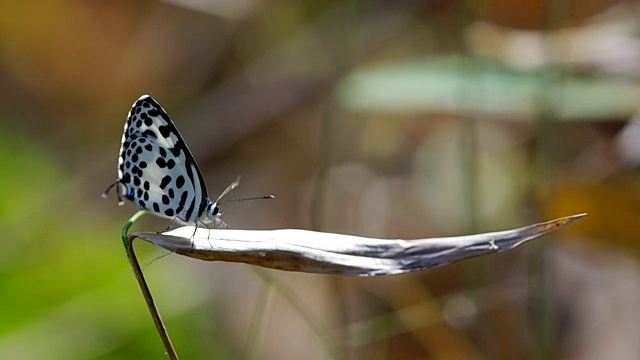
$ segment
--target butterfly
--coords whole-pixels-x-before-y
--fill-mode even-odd
[[[226,188],[214,202],[209,198],[203,177],[194,158],[174,124],[164,109],[150,95],[144,95],[135,101],[129,113],[124,128],[118,160],[118,179],[106,189],[102,196],[106,197],[109,190],[116,185],[120,205],[124,204],[123,198],[132,201],[142,209],[147,210],[156,215],[186,224],[207,224],[213,221],[220,227],[227,227],[220,218],[221,213],[218,206],[225,195],[239,185],[239,178]],[[228,200],[223,202],[273,198],[272,194],[267,196]]]

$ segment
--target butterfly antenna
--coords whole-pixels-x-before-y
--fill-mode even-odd
[[[220,199],[222,198],[232,190],[236,188],[239,185],[240,181],[240,176],[238,176],[219,196],[216,200],[215,202],[216,204],[220,203]]]
[[[221,204],[224,203],[237,202],[251,200],[271,199],[273,199],[276,197],[273,195],[267,195],[265,196],[248,197],[242,198],[240,198],[225,200],[217,203]]]
[[[232,199],[221,201],[223,197],[238,186],[240,182],[240,176],[238,176],[220,195],[215,202],[215,204],[221,204],[225,203],[252,200],[269,199],[273,199],[276,197],[273,195],[259,196],[253,197],[249,197]]]

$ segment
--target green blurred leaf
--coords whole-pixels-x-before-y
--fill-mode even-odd
[[[339,100],[344,107],[352,111],[415,113],[448,113],[470,115],[489,115],[522,119],[533,119],[540,110],[540,99],[544,98],[547,104],[561,120],[589,120],[618,117],[627,117],[637,110],[640,93],[640,84],[629,80],[593,77],[561,73],[558,69],[550,68],[532,71],[519,70],[491,60],[457,56],[449,56],[439,58],[387,65],[357,70],[348,76],[340,85]]]

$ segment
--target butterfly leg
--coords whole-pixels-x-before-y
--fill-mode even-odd
[[[191,237],[192,239],[192,241],[195,237],[198,227],[198,223],[196,222],[195,226],[194,231]]]
[[[172,218],[172,219],[165,230],[163,231],[165,232],[169,231],[174,223],[178,217],[176,216]]]
[[[210,237],[210,230],[211,230],[209,226],[205,223],[201,221],[198,222],[203,226],[206,227],[208,231],[207,240],[209,241],[209,245],[212,246],[212,245],[209,239]]]

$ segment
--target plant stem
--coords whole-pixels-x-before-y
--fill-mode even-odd
[[[167,331],[156,307],[134,251],[133,241],[137,236],[129,236],[128,233],[129,228],[141,217],[147,213],[147,211],[141,210],[132,216],[122,229],[122,239],[127,255],[129,261],[132,267],[136,280],[137,280],[152,318],[163,344],[168,358],[172,360],[177,360],[178,358]]]

